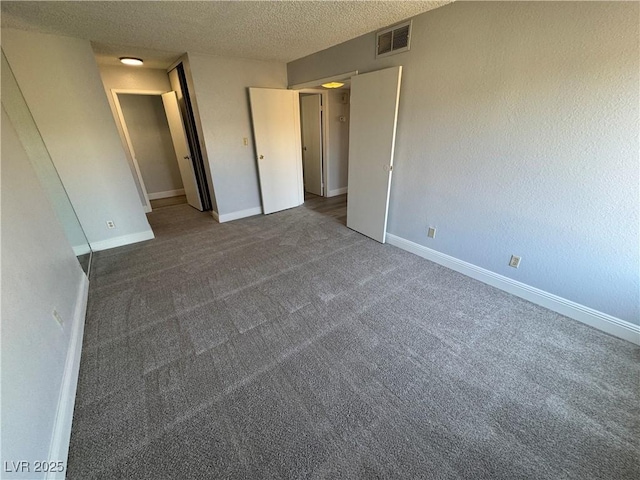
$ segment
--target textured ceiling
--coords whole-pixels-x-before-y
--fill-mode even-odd
[[[116,62],[119,55],[137,55],[148,60],[147,66],[166,67],[181,53],[192,52],[286,62],[299,58],[416,15],[448,3],[453,0],[431,1],[145,1],[83,1],[79,2],[51,1],[39,2],[2,0],[0,4],[2,13],[1,22],[3,27],[31,30],[77,37],[92,41],[99,61],[104,64]]]

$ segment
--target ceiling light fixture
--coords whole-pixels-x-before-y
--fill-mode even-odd
[[[345,85],[343,84],[345,83],[337,82],[331,82],[323,84],[321,86],[329,89],[339,88]]]
[[[134,66],[139,66],[143,64],[143,60],[139,58],[131,57],[120,57],[119,59],[122,64]]]

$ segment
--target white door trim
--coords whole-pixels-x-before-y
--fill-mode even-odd
[[[329,195],[328,189],[329,169],[328,152],[330,143],[329,142],[329,105],[329,91],[325,89],[309,88],[305,88],[298,91],[299,94],[309,93],[310,94],[322,94],[322,119],[321,126],[322,130],[321,134],[322,138],[322,171],[323,197],[328,197]]]
[[[124,141],[129,159],[134,167],[136,175],[144,197],[143,209],[146,213],[150,213],[152,210],[148,193],[135,155],[135,151],[132,144],[130,136],[123,113],[118,96],[118,94],[151,95],[160,96],[167,91],[151,90],[115,89],[111,89],[111,93],[113,98],[114,104],[118,118],[124,137]]]
[[[328,154],[330,142],[329,114],[329,91],[318,87],[325,83],[343,80],[349,80],[354,76],[358,75],[358,70],[354,71],[314,80],[298,84],[291,85],[287,88],[297,90],[301,93],[321,93],[323,106],[322,132],[323,136],[322,142],[323,154],[323,181],[324,187],[322,196],[327,197],[337,195],[335,190],[331,191],[329,189],[330,168]]]

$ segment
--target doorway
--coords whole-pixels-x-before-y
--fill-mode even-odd
[[[190,151],[174,92],[127,90],[113,89],[112,93],[119,121],[122,128],[124,139],[143,198],[143,206],[146,213],[152,212],[152,202],[167,199],[176,199],[183,196],[187,203],[199,210],[203,210],[199,190],[192,165]]]
[[[323,110],[322,93],[300,94],[300,106],[302,149],[303,180],[305,193],[309,193],[319,196],[324,196],[323,159],[324,155],[323,140]]]
[[[320,86],[298,90],[300,95],[301,129],[304,182],[305,192],[318,196],[331,197],[347,193],[348,185],[349,125],[349,114],[350,82],[346,79],[342,87],[335,89],[327,89]]]
[[[303,202],[296,203],[303,192],[302,171],[302,138],[304,134],[300,128],[300,95],[305,88],[318,84],[326,88],[343,87],[348,80],[351,84],[353,99],[343,96],[350,106],[348,172],[347,226],[381,243],[385,243],[401,81],[402,67],[398,66],[357,75],[356,73],[320,80],[309,84],[293,86],[288,90],[257,88],[249,88],[250,100],[257,153],[259,180],[262,193],[264,214],[298,206]],[[328,115],[321,116],[320,124],[325,126],[324,135],[325,155],[326,159],[329,130],[326,126]],[[266,209],[267,202],[289,198],[295,201],[284,202],[278,209]],[[295,171],[299,171],[299,181],[295,179]],[[314,99],[308,101],[316,106],[318,102]],[[319,168],[317,162],[311,166],[315,169]],[[325,175],[328,184],[332,177]],[[346,118],[337,118],[346,122]]]

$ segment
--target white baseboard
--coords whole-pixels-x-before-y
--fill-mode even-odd
[[[149,200],[153,200],[178,196],[184,195],[185,193],[184,189],[175,189],[177,190],[172,190],[160,192],[152,193],[148,193],[147,197],[148,195]]]
[[[386,236],[388,243],[480,281],[522,298],[615,336],[640,345],[640,326],[555,295],[482,268],[389,233]]]
[[[140,232],[95,242],[90,242],[91,248],[94,252],[118,247],[148,240],[154,239],[155,237],[152,231],[148,230],[149,231]]]
[[[67,353],[56,415],[53,428],[49,451],[49,462],[64,462],[66,467],[70,438],[81,354],[87,304],[89,283],[87,276],[82,272],[81,282],[79,286],[71,329],[69,347]],[[45,479],[65,479],[65,472],[55,473],[48,472]]]
[[[220,222],[219,217],[219,216],[218,212],[216,212],[212,210],[211,213],[212,217],[218,222]]]
[[[218,215],[218,222],[222,223],[243,218],[261,214],[263,213],[262,207],[257,207],[253,208],[240,211],[233,212],[228,214]]]
[[[348,187],[342,187],[344,188],[340,188],[328,191],[328,197],[331,197],[339,195],[346,194],[348,190]]]

